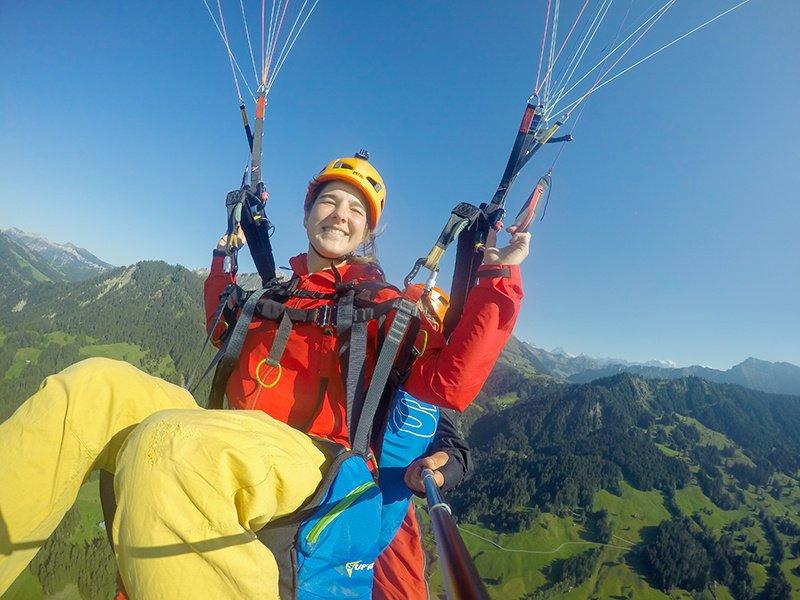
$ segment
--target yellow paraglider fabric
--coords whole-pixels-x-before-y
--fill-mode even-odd
[[[115,472],[115,488],[118,504],[113,529],[116,555],[125,586],[132,598],[278,598],[278,575],[274,558],[253,533],[272,519],[295,512],[316,490],[327,458],[307,436],[259,411],[209,411],[199,408],[188,391],[147,374],[124,362],[90,358],[46,379],[41,388],[0,426],[0,552],[0,596],[7,589],[40,548],[77,497],[78,490],[93,469]]]

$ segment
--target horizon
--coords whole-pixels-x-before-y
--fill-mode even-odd
[[[704,363],[680,364],[668,358],[657,357],[639,358],[612,356],[594,356],[579,350],[571,351],[560,345],[547,348],[539,345],[533,340],[525,340],[515,334],[517,339],[538,349],[553,354],[565,355],[571,358],[584,357],[600,361],[618,361],[614,364],[628,363],[630,365],[640,365],[679,369],[694,367],[710,368],[724,371],[728,370],[750,360],[764,361],[773,364],[786,364],[800,368],[800,366],[788,361],[770,361],[751,355],[737,361],[727,367],[717,368]],[[36,237],[60,246],[71,246],[88,252],[102,262],[108,262],[89,249],[78,246],[69,241],[61,242],[47,238],[35,232],[25,231],[12,226],[6,229],[0,229],[3,233],[9,229],[14,229],[26,235]],[[128,265],[112,265],[113,269],[130,267],[144,261],[138,261]],[[257,272],[241,272],[241,276],[257,276]],[[207,270],[209,267],[198,267],[192,268],[183,266],[188,270],[195,271],[199,269]]]
[[[575,348],[593,358],[623,356],[630,361],[665,360],[726,370],[749,357],[800,365],[800,235],[800,207],[793,201],[800,178],[792,159],[800,154],[794,105],[800,86],[794,74],[800,47],[791,25],[800,21],[800,5],[784,0],[768,4],[755,0],[640,66],[593,96],[558,164],[545,220],[534,225],[532,251],[522,270],[527,295],[514,335],[544,348]],[[0,16],[1,64],[8,84],[0,90],[0,228],[17,227],[59,243],[72,243],[115,265],[156,259],[193,269],[209,266],[211,249],[225,226],[224,196],[237,186],[246,154],[225,51],[201,3],[173,7],[154,2],[99,8],[91,3],[45,4],[8,6]],[[278,265],[304,247],[297,202],[309,177],[331,157],[367,147],[388,183],[385,228],[378,251],[390,281],[399,282],[417,257],[426,253],[456,201],[485,202],[498,183],[536,68],[543,4],[506,0],[491,4],[430,5],[424,15],[405,6],[367,5],[353,11],[320,3],[278,78],[267,113],[264,157]],[[701,5],[677,5],[621,68],[735,3],[715,0]],[[547,147],[524,171],[508,198],[511,217],[558,151]],[[246,56],[235,3],[228,5],[231,35],[243,68]],[[452,249],[439,281],[449,284]],[[242,271],[254,270],[243,252]],[[363,36],[366,27],[382,35]]]

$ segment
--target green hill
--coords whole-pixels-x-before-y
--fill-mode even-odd
[[[536,376],[508,381],[504,374],[502,381],[492,380],[497,392],[506,394],[505,384],[513,387],[517,398],[513,405],[483,414],[472,425],[469,439],[474,449],[476,467],[472,480],[451,494],[451,502],[469,548],[494,598],[661,598],[668,597],[788,598],[800,591],[800,403],[796,397],[772,395],[730,385],[712,384],[699,379],[647,380],[625,374],[583,385],[558,384]],[[431,581],[437,591],[440,584],[435,561]]]
[[[0,232],[0,297],[5,308],[2,313],[13,310],[19,305],[14,296],[18,292],[35,283],[44,282],[65,281],[64,276],[46,261],[12,238]]]

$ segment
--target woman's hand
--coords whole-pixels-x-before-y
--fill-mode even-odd
[[[241,248],[246,243],[246,239],[243,231],[240,225],[238,225],[231,241],[230,247],[237,250]],[[228,242],[228,236],[227,233],[221,237],[217,243],[216,250],[222,252],[228,253],[229,249]]]
[[[497,233],[493,230],[489,231],[484,257],[483,264],[520,265],[529,254],[531,234],[527,232],[516,233],[515,227],[511,226],[507,230],[512,236],[508,245],[502,248],[496,247],[497,241]]]
[[[438,451],[431,455],[420,458],[411,463],[407,469],[404,476],[404,480],[407,486],[413,491],[424,494],[425,490],[423,476],[423,469],[427,468],[433,470],[434,478],[438,487],[442,487],[444,483],[444,477],[438,469],[445,465],[449,460],[449,456],[446,452]]]

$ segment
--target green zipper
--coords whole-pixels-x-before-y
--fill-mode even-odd
[[[352,490],[344,497],[323,517],[311,528],[306,537],[306,541],[311,544],[316,543],[318,539],[325,529],[347,509],[361,495],[372,487],[377,487],[375,482],[372,481],[364,483]]]

